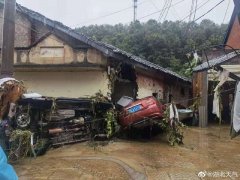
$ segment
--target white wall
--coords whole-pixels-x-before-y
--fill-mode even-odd
[[[25,86],[27,87],[28,91],[37,92],[45,96],[56,97],[74,97],[72,98],[92,96],[93,95],[100,90],[101,90],[105,96],[109,92],[108,85],[108,78],[106,72],[102,71],[90,71],[84,72],[85,71],[81,72],[16,72],[15,77],[16,79],[24,81]]]
[[[136,98],[143,98],[148,96],[152,96],[153,93],[158,93],[160,99],[164,98],[163,97],[163,85],[161,81],[159,80],[154,79],[151,77],[147,77],[149,76],[142,75],[138,73],[137,76],[137,81],[136,79],[138,86],[138,97]]]

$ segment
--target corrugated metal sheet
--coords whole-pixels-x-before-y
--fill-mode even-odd
[[[209,62],[205,62],[200,65],[199,65],[192,70],[195,72],[197,72],[207,70],[212,68],[217,65],[220,65],[237,56],[240,54],[240,52],[238,49],[236,52],[232,52],[222,56],[216,58],[208,61]]]
[[[240,77],[240,65],[221,65],[221,67],[230,72],[235,74],[236,75]],[[218,80],[217,75],[217,71],[216,71],[212,69],[208,70],[208,79],[211,81],[216,81]],[[233,79],[229,78],[228,77],[228,81],[233,81]]]

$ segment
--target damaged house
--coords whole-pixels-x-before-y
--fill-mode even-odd
[[[190,80],[160,66],[128,53],[108,44],[96,41],[76,32],[68,27],[58,22],[52,20],[38,13],[28,9],[20,5],[17,5],[15,28],[14,76],[15,78],[23,81],[29,91],[37,92],[45,96],[58,97],[90,97],[101,91],[105,97],[106,95],[115,102],[119,100],[122,96],[129,96],[137,99],[154,95],[164,102],[168,102],[172,97],[177,102],[181,101],[181,104],[187,106],[191,91],[191,84]],[[3,17],[3,3],[1,2],[0,12]],[[0,22],[3,26],[3,18]],[[2,38],[0,42],[2,46]]]
[[[215,47],[210,47],[202,53],[206,57],[203,63],[196,67],[195,66],[193,77],[193,97],[200,97],[200,105],[199,109],[200,121],[200,127],[206,127],[210,123],[216,122],[216,117],[213,113],[213,109],[214,91],[213,91],[221,78],[223,79],[222,82],[226,82],[221,86],[221,91],[220,95],[221,99],[220,112],[220,119],[225,123],[230,124],[231,120],[232,113],[234,101],[234,97],[236,96],[236,85],[240,78],[240,59],[239,55],[240,43],[240,1],[234,0],[235,5],[227,31],[222,45],[214,46]],[[219,75],[218,72],[224,72],[226,77],[221,77],[219,80]]]

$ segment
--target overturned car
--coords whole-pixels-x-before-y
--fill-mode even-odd
[[[34,139],[41,138],[50,138],[52,145],[57,145],[66,144],[88,140],[99,134],[105,134],[106,124],[104,116],[107,111],[113,107],[112,103],[108,102],[95,102],[94,100],[87,98],[56,98],[42,97],[26,97],[19,100],[16,105],[16,114],[14,118],[14,122],[13,126],[18,129],[29,129],[34,135]]]
[[[123,106],[123,109],[120,114],[119,118],[119,122],[123,128],[133,127],[140,128],[145,127],[150,125],[155,122],[153,121],[158,121],[162,119],[165,108],[165,106],[158,101],[155,97],[151,96],[135,101],[134,101],[130,98],[125,96],[120,99],[118,103],[119,104]]]

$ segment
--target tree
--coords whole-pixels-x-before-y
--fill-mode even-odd
[[[183,75],[189,63],[189,59],[186,57],[186,53],[201,49],[212,45],[221,44],[223,41],[224,34],[228,25],[225,24],[219,25],[207,19],[198,24],[193,23],[165,21],[161,23],[154,20],[150,20],[144,23],[137,21],[128,25],[119,24],[113,25],[92,25],[85,27],[77,28],[76,30],[96,40],[106,42],[126,51],[146,59],[147,60],[173,70]]]

